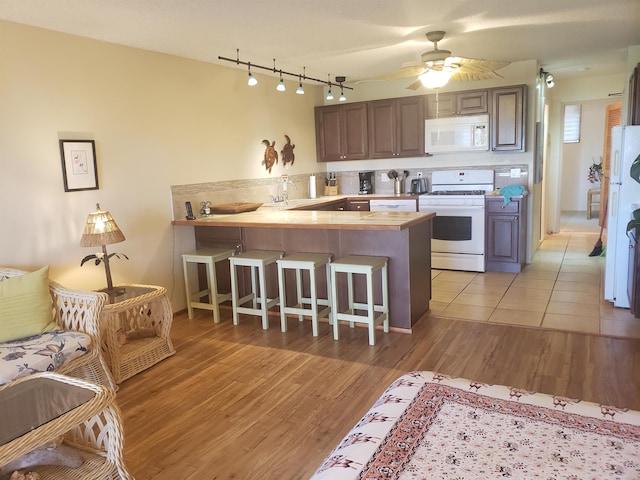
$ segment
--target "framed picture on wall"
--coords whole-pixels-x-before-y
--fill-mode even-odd
[[[99,189],[98,183],[97,166],[95,150],[95,142],[92,140],[59,140],[60,147],[64,185],[65,192]]]

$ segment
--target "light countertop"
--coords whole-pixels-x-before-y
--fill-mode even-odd
[[[428,220],[435,216],[435,212],[386,212],[292,210],[281,208],[266,208],[262,207],[256,211],[224,215],[220,214],[194,220],[178,220],[171,222],[175,225],[188,226],[256,227],[261,228],[301,228],[343,230],[384,230],[399,231]]]

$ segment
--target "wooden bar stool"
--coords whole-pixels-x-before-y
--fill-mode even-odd
[[[593,205],[597,205],[599,209],[600,203],[600,199],[601,189],[589,189],[587,193],[587,211],[586,218],[591,220],[592,209]],[[595,196],[597,196],[597,201],[592,198]]]
[[[207,309],[213,312],[214,323],[220,323],[219,305],[226,301],[231,300],[231,293],[220,293],[218,290],[215,264],[219,262],[227,260],[235,254],[235,249],[219,248],[204,248],[188,253],[182,254],[185,286],[188,314],[189,319],[193,319],[193,308]],[[193,293],[189,283],[188,267],[189,263],[202,264],[206,265],[207,288]],[[209,296],[209,303],[201,301],[204,296]]]
[[[268,329],[268,310],[279,303],[279,296],[269,300],[267,295],[266,284],[266,266],[273,264],[285,254],[281,251],[251,250],[234,256],[229,259],[230,263],[232,298],[233,322],[234,326],[239,324],[238,315],[240,313],[252,315],[261,316],[263,329]],[[237,280],[237,267],[249,267],[251,272],[251,279],[252,291],[240,298]],[[242,306],[250,300],[253,306],[249,307]]]
[[[331,300],[333,308],[332,314],[334,339],[339,340],[339,321],[349,321],[352,328],[356,322],[367,324],[369,333],[369,345],[375,345],[375,325],[382,323],[385,333],[389,333],[388,302],[388,278],[387,267],[388,257],[363,256],[351,255],[330,263],[331,279]],[[337,279],[338,273],[347,273],[348,310],[341,312],[339,308],[337,290],[338,286]],[[359,303],[354,301],[354,274],[366,275],[366,303]],[[376,304],[374,298],[374,275],[376,271],[381,271],[381,285],[382,295],[381,304]],[[366,315],[356,314],[357,310],[365,311]]]
[[[281,332],[287,332],[287,314],[298,314],[299,321],[303,321],[304,316],[311,316],[313,336],[318,336],[318,318],[329,317],[329,323],[331,323],[330,313],[331,309],[330,296],[330,272],[329,265],[332,258],[332,254],[316,253],[297,253],[286,256],[282,259],[277,260],[280,302]],[[286,283],[285,278],[286,270],[295,270],[296,280],[296,304],[292,306],[287,306],[286,295]],[[318,298],[316,279],[316,272],[324,265],[327,285],[327,299]],[[309,283],[309,296],[305,297],[303,291],[303,271],[308,271]],[[319,306],[326,307],[319,310]]]

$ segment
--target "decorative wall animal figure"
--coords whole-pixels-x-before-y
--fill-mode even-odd
[[[274,165],[278,163],[278,154],[275,148],[275,141],[271,142],[265,138],[262,142],[266,148],[264,154],[264,159],[262,163],[270,174]]]
[[[282,163],[284,167],[289,161],[293,165],[295,158],[294,151],[295,145],[291,145],[291,141],[289,136],[285,134],[284,136],[286,140],[286,142],[281,151],[282,159]]]

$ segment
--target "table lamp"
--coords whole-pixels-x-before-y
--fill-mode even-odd
[[[128,259],[127,255],[115,253],[109,254],[107,252],[106,245],[121,242],[125,240],[124,235],[109,212],[100,210],[100,205],[96,204],[97,211],[89,214],[84,229],[80,244],[83,247],[91,247],[102,246],[102,253],[95,254],[86,256],[81,262],[81,266],[87,261],[91,259],[95,259],[95,264],[99,265],[101,261],[104,263],[107,281],[107,293],[112,293],[114,292],[109,263],[109,259],[114,255],[118,257],[121,255]]]

